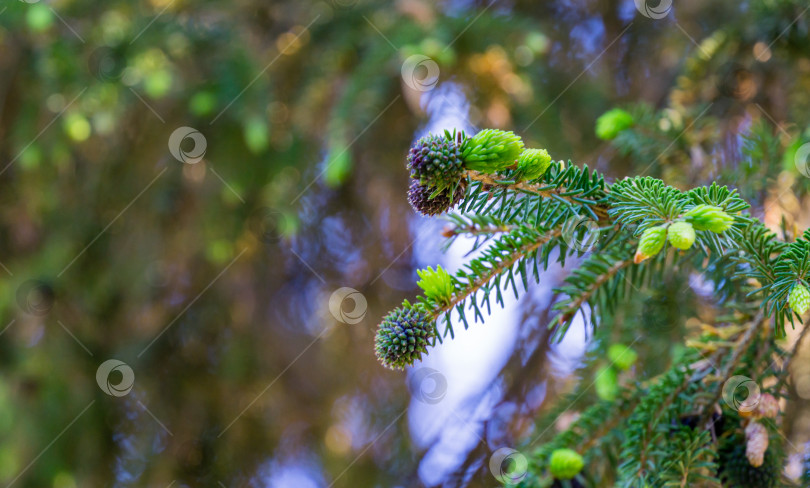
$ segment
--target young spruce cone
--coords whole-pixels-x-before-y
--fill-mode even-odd
[[[466,192],[467,181],[462,179],[456,187],[452,201],[450,200],[449,195],[452,189],[443,190],[431,200],[430,196],[435,190],[435,188],[420,184],[418,181],[412,180],[410,186],[408,193],[408,201],[415,210],[421,214],[427,216],[432,216],[444,213],[460,202]]]
[[[571,480],[582,470],[584,463],[582,456],[575,451],[570,449],[556,449],[551,454],[549,462],[549,469],[553,477],[558,480]]]
[[[428,135],[418,140],[411,148],[407,157],[407,167],[410,172],[410,177],[425,186],[442,189],[454,187],[461,177],[464,171],[460,145],[461,136],[458,137],[459,141],[454,140],[453,136],[448,133],[444,135]]]
[[[427,314],[418,307],[414,307],[407,304],[388,313],[380,323],[375,341],[375,349],[376,355],[383,365],[391,369],[402,369],[420,359],[430,342],[436,335],[434,324],[428,318]]]
[[[788,303],[791,309],[800,315],[803,315],[810,307],[810,292],[802,283],[797,283],[792,288],[788,296]]]

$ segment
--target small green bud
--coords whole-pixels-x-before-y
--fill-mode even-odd
[[[626,111],[618,108],[614,108],[606,112],[597,119],[595,132],[598,137],[603,140],[613,140],[622,131],[634,125],[635,121],[633,116]]]
[[[555,449],[550,456],[549,467],[552,476],[559,480],[568,480],[572,479],[581,471],[584,466],[584,461],[581,455],[574,450],[562,448],[564,449]]]
[[[691,223],[685,222],[675,222],[668,227],[668,239],[671,245],[676,248],[682,250],[689,249],[693,244],[696,238],[695,231]]]
[[[551,157],[546,149],[525,149],[518,157],[516,177],[517,180],[533,180],[539,178],[545,174],[551,164]]]
[[[416,283],[424,292],[425,296],[445,304],[449,303],[455,290],[452,278],[448,272],[438,265],[435,271],[430,267],[423,270],[417,270],[417,274],[421,279]]]
[[[810,292],[802,283],[796,283],[789,293],[788,300],[789,305],[792,310],[802,316],[810,307]]]
[[[663,247],[666,240],[667,232],[667,227],[664,225],[649,228],[644,231],[641,236],[636,253],[634,257],[634,262],[638,264],[647,259],[658,254]]]
[[[619,390],[618,379],[618,375],[616,369],[608,366],[609,367],[603,367],[596,371],[594,379],[594,386],[598,397],[603,400],[610,401],[615,400],[618,395]]]
[[[608,350],[608,357],[615,367],[621,370],[627,370],[637,361],[638,355],[633,349],[628,346],[621,344],[612,344]]]
[[[693,208],[684,214],[686,221],[692,224],[695,230],[701,231],[708,230],[715,233],[721,233],[729,229],[734,221],[734,218],[728,214],[719,207],[701,204]]]
[[[465,139],[461,148],[461,156],[464,162],[464,166],[469,169],[489,173],[493,173],[504,169],[514,164],[524,147],[523,142],[520,137],[513,133],[494,129],[484,129],[471,138]]]
[[[37,32],[42,32],[47,30],[54,24],[55,20],[54,12],[50,6],[44,3],[37,5],[30,5],[26,14],[26,23],[31,30]]]

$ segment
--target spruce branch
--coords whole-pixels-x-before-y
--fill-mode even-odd
[[[554,338],[558,341],[562,340],[577,311],[581,310],[584,304],[591,303],[592,308],[591,313],[592,321],[596,320],[593,308],[597,305],[595,300],[597,293],[605,290],[603,286],[617,277],[621,271],[635,262],[631,256],[616,260],[613,255],[606,256],[599,254],[593,254],[565,280],[571,285],[555,289],[565,294],[567,298],[555,304],[554,308],[560,312],[552,326],[555,330]],[[617,286],[607,293],[608,297],[614,297],[619,288],[623,283],[616,281]]]
[[[479,308],[486,302],[488,310],[490,292],[495,291],[497,301],[502,304],[500,281],[496,279],[505,273],[509,274],[505,284],[511,283],[517,296],[517,290],[511,268],[517,263],[522,262],[518,268],[524,288],[528,288],[526,260],[531,259],[542,245],[560,236],[560,230],[558,229],[543,233],[527,227],[522,227],[508,233],[484,251],[483,255],[470,261],[471,262],[453,276],[456,289],[448,301],[438,302],[427,297],[421,297],[417,300],[424,305],[433,321],[445,315],[446,328],[443,336],[454,335],[449,313],[455,308],[466,329],[468,325],[465,312],[464,302],[472,296],[469,307],[474,313],[476,321],[484,318]],[[484,292],[484,297],[480,305],[474,298],[479,289]],[[539,278],[539,273],[535,272],[535,276]],[[496,280],[493,285],[489,282]]]
[[[625,431],[625,440],[622,446],[622,457],[625,461],[617,468],[624,486],[633,486],[634,482],[646,482],[650,476],[651,459],[657,457],[653,450],[663,437],[669,433],[669,420],[677,417],[681,395],[690,388],[695,388],[693,381],[694,372],[689,366],[696,358],[693,351],[662,375],[657,382],[651,385],[645,396],[628,419]]]
[[[510,191],[560,201],[570,205],[580,206],[599,223],[609,223],[608,214],[605,202],[605,186],[604,179],[597,172],[589,173],[587,167],[580,169],[570,163],[566,164],[560,161],[556,167],[552,162],[551,169],[540,182],[515,181],[507,178],[499,179],[495,175],[469,170],[465,173],[469,180],[482,183],[482,189],[491,189],[495,188],[501,191]]]
[[[682,428],[677,431],[670,441],[671,449],[675,454],[674,458],[665,463],[661,469],[658,478],[662,483],[662,488],[688,488],[694,486],[719,486],[720,481],[710,473],[717,473],[717,465],[714,452],[710,447],[712,440],[711,430],[698,431],[687,428]]]
[[[454,337],[451,314],[454,309],[467,329],[467,312],[484,322],[483,307],[490,313],[492,298],[503,307],[503,293],[511,288],[516,298],[520,296],[517,281],[527,290],[530,271],[538,282],[541,269],[547,269],[552,254],[563,267],[568,257],[586,253],[573,242],[567,224],[589,218],[603,239],[572,271],[563,287],[555,289],[566,297],[553,306],[559,313],[549,326],[555,328],[554,339],[562,340],[575,314],[589,305],[594,328],[626,298],[628,288],[641,289],[673,265],[700,272],[729,271],[715,283],[724,301],[732,303],[758,298],[767,317],[774,317],[777,333],[783,333],[786,320],[792,322],[810,306],[810,291],[806,290],[810,273],[810,232],[787,245],[756,219],[742,212],[751,207],[735,190],[716,184],[682,191],[650,176],[628,178],[608,184],[600,173],[559,161],[553,164],[546,150],[524,149],[522,141],[512,133],[488,129],[470,138],[459,132],[421,138],[410,151],[408,163],[412,176],[432,194],[419,204],[429,213],[449,203],[432,203],[434,197],[462,190],[457,200],[460,213],[447,216],[452,225],[444,230],[448,245],[461,235],[475,237],[474,249],[482,252],[452,275],[430,269],[419,271],[426,294],[415,302],[428,321],[445,320],[444,332],[435,336],[440,341],[447,335]],[[672,246],[676,253],[661,252]]]
[[[744,331],[740,336],[730,347],[723,348],[731,352],[731,355],[725,363],[715,383],[718,386],[710,401],[703,405],[701,413],[701,421],[699,425],[702,425],[708,422],[713,407],[720,401],[722,394],[722,386],[733,374],[751,343],[760,329],[766,322],[764,316],[761,311],[744,327]]]

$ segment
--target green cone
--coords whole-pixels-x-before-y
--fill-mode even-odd
[[[608,350],[608,357],[615,367],[621,370],[628,370],[636,361],[639,355],[631,348],[623,344],[612,344]]]
[[[427,347],[436,335],[434,323],[428,319],[428,315],[417,306],[412,306],[406,302],[403,306],[392,311],[384,317],[379,326],[375,340],[375,352],[377,357],[383,365],[391,369],[402,369],[420,359],[423,353],[427,353]]]
[[[692,224],[695,230],[702,231],[707,230],[716,233],[721,233],[729,229],[734,221],[734,218],[718,207],[709,205],[698,205],[684,214],[686,221]]]
[[[551,157],[546,149],[525,149],[519,156],[517,162],[517,170],[515,176],[515,180],[533,180],[539,178],[545,174],[551,164]]]
[[[634,262],[638,264],[647,259],[658,254],[663,247],[666,240],[667,232],[667,227],[664,225],[649,228],[644,231],[641,236],[636,253],[634,257]]]
[[[562,480],[569,480],[575,477],[581,471],[584,466],[584,461],[581,455],[570,449],[556,449],[551,453],[549,464],[550,473],[557,479]]]
[[[788,297],[788,304],[792,310],[802,316],[810,307],[810,292],[802,283],[796,283],[791,290]]]
[[[466,168],[487,173],[493,173],[504,169],[514,164],[516,160],[523,150],[524,145],[520,137],[511,132],[493,129],[487,129],[479,132],[474,136],[465,140],[462,144],[462,158]]]
[[[618,395],[619,391],[618,374],[615,368],[609,366],[601,368],[595,372],[594,381],[594,386],[598,397],[603,400],[610,401],[615,400]]]
[[[595,132],[598,137],[603,140],[611,140],[617,137],[620,132],[634,125],[635,121],[633,116],[625,110],[615,108],[606,112],[597,119]]]
[[[676,248],[682,250],[689,249],[693,244],[696,238],[695,231],[691,223],[685,222],[675,222],[669,226],[667,234],[668,234],[668,239],[671,245]]]

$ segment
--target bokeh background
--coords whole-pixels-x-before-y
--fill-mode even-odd
[[[530,1],[206,0],[5,0],[0,6],[0,464],[0,484],[21,487],[284,487],[499,486],[486,463],[500,447],[518,448],[538,430],[533,418],[580,377],[572,374],[593,342],[575,325],[562,345],[548,345],[549,302],[565,270],[554,268],[533,292],[435,349],[421,365],[404,373],[382,369],[372,353],[376,323],[388,310],[417,294],[415,269],[440,263],[455,270],[470,244],[461,239],[442,254],[442,221],[420,218],[407,205],[404,157],[412,140],[432,130],[506,128],[553,155],[597,168],[613,178],[644,172],[683,187],[716,179],[739,186],[768,223],[808,226],[807,179],[781,156],[804,141],[810,107],[810,14],[801,0],[679,1],[659,14],[629,0]],[[595,118],[614,106],[632,107],[655,122],[648,145],[620,149],[594,136]],[[690,299],[662,291],[643,296],[627,320],[685,321]],[[777,147],[748,152],[739,135],[756,129],[776,135]],[[673,335],[657,333],[634,345],[649,359],[673,343]],[[109,381],[97,381],[98,367],[109,359]]]

